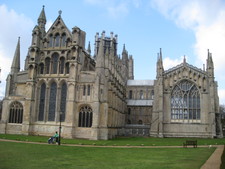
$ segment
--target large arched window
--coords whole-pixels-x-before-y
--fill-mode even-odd
[[[57,74],[58,62],[58,56],[60,56],[56,53],[55,52],[52,56],[52,72],[53,74]]]
[[[61,99],[60,106],[60,110],[62,114],[61,119],[61,121],[65,121],[66,106],[66,102],[67,92],[67,86],[65,82],[62,84],[61,93]]]
[[[44,115],[45,101],[46,86],[46,85],[44,82],[41,86],[40,93],[39,108],[38,121],[43,121],[44,119]]]
[[[49,102],[49,108],[48,117],[48,121],[54,121],[55,119],[56,102],[57,86],[58,85],[54,82],[53,82],[50,87],[50,91]]]
[[[79,112],[79,121],[78,126],[81,127],[91,127],[92,125],[92,118],[93,114],[92,109],[88,106],[85,106],[81,107],[81,108]]]
[[[46,58],[45,61],[45,73],[48,74],[49,74],[50,68],[50,58]]]
[[[171,94],[171,119],[189,119],[200,120],[200,94],[198,89],[195,84],[189,81],[185,80],[183,80],[175,86]]]
[[[59,73],[62,74],[64,73],[65,60],[64,56],[63,58],[62,56],[60,59],[60,66],[59,70],[60,68]]]
[[[14,102],[10,105],[9,119],[9,123],[22,123],[23,121],[23,108],[22,104],[16,101]]]

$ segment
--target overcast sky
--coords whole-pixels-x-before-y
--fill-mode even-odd
[[[91,42],[92,51],[94,51],[94,37],[97,32],[101,33],[104,29],[106,32],[106,36],[110,36],[110,32],[114,32],[114,34],[118,34],[118,41],[119,53],[120,55],[124,43],[129,54],[134,56],[134,69],[135,79],[155,79],[156,73],[156,68],[157,54],[162,47],[163,55],[163,62],[165,70],[182,63],[185,54],[188,63],[203,69],[203,64],[206,64],[207,54],[207,48],[212,53],[215,69],[215,77],[218,82],[218,88],[220,99],[220,104],[225,104],[225,13],[225,1],[221,0],[119,0],[69,0],[65,1],[57,0],[40,0],[36,1],[26,0],[1,0],[0,5],[0,19],[1,23],[0,30],[0,65],[1,71],[0,97],[4,96],[5,90],[5,81],[10,69],[18,38],[21,37],[21,68],[23,69],[25,57],[31,42],[31,38],[32,30],[36,24],[43,5],[45,5],[45,11],[47,19],[47,27],[48,29],[58,16],[58,11],[62,9],[62,17],[65,23],[70,30],[76,25],[86,32],[86,45]]]

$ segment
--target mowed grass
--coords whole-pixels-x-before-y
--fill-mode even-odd
[[[68,144],[89,145],[110,146],[182,146],[186,139],[187,140],[196,140],[198,141],[198,145],[224,145],[225,143],[225,138],[220,139],[216,139],[204,138],[164,138],[143,137],[142,137],[120,137],[110,140],[95,140],[75,139],[62,139],[61,142],[63,144]],[[38,142],[47,143],[47,141],[49,137],[43,136],[34,136],[18,135],[0,134],[0,138],[5,139],[16,140],[21,141],[25,141]]]
[[[150,169],[199,169],[214,151],[216,148],[125,148],[95,147],[84,147],[64,146],[36,144],[23,143],[5,142],[0,142],[0,169]]]

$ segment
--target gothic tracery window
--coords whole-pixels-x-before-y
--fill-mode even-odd
[[[67,86],[65,82],[62,84],[61,93],[61,99],[60,106],[60,110],[62,114],[62,116],[61,120],[64,121],[65,121],[66,106],[66,102],[67,92]]]
[[[195,84],[189,81],[185,80],[183,80],[175,86],[171,94],[171,119],[189,119],[200,120],[200,94],[198,89]]]
[[[16,101],[14,102],[10,105],[9,119],[9,123],[22,123],[23,121],[23,108],[22,104]]]
[[[55,119],[56,102],[57,86],[58,85],[54,82],[53,82],[50,87],[50,91],[49,102],[49,108],[48,117],[48,121],[54,121]]]
[[[92,120],[93,114],[92,109],[88,106],[85,106],[81,107],[81,108],[79,112],[79,121],[78,126],[81,127],[91,127],[92,125]]]
[[[39,108],[38,121],[43,121],[44,119],[44,115],[45,101],[46,86],[46,85],[44,82],[41,86],[40,93]]]

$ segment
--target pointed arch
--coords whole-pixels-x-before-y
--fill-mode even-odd
[[[66,45],[66,38],[67,38],[65,33],[62,34],[61,42],[61,46],[65,47]]]
[[[46,84],[44,83],[43,82],[40,89],[40,93],[39,106],[38,121],[43,121],[44,120],[44,116],[45,104],[46,90]]]
[[[55,36],[55,41],[54,45],[55,47],[59,47],[60,45],[60,37],[59,33],[56,33]]]
[[[45,73],[48,74],[50,73],[50,58],[48,56],[45,60]]]
[[[48,47],[53,47],[53,35],[51,33],[49,36],[49,40]]]
[[[40,63],[39,66],[39,74],[44,74],[44,63]]]
[[[58,61],[59,55],[58,53],[54,53],[52,56],[52,74],[57,74],[58,65]]]
[[[49,106],[48,117],[48,121],[54,121],[55,119],[56,103],[57,90],[57,86],[56,82],[52,82],[50,86],[50,90],[49,101]]]

